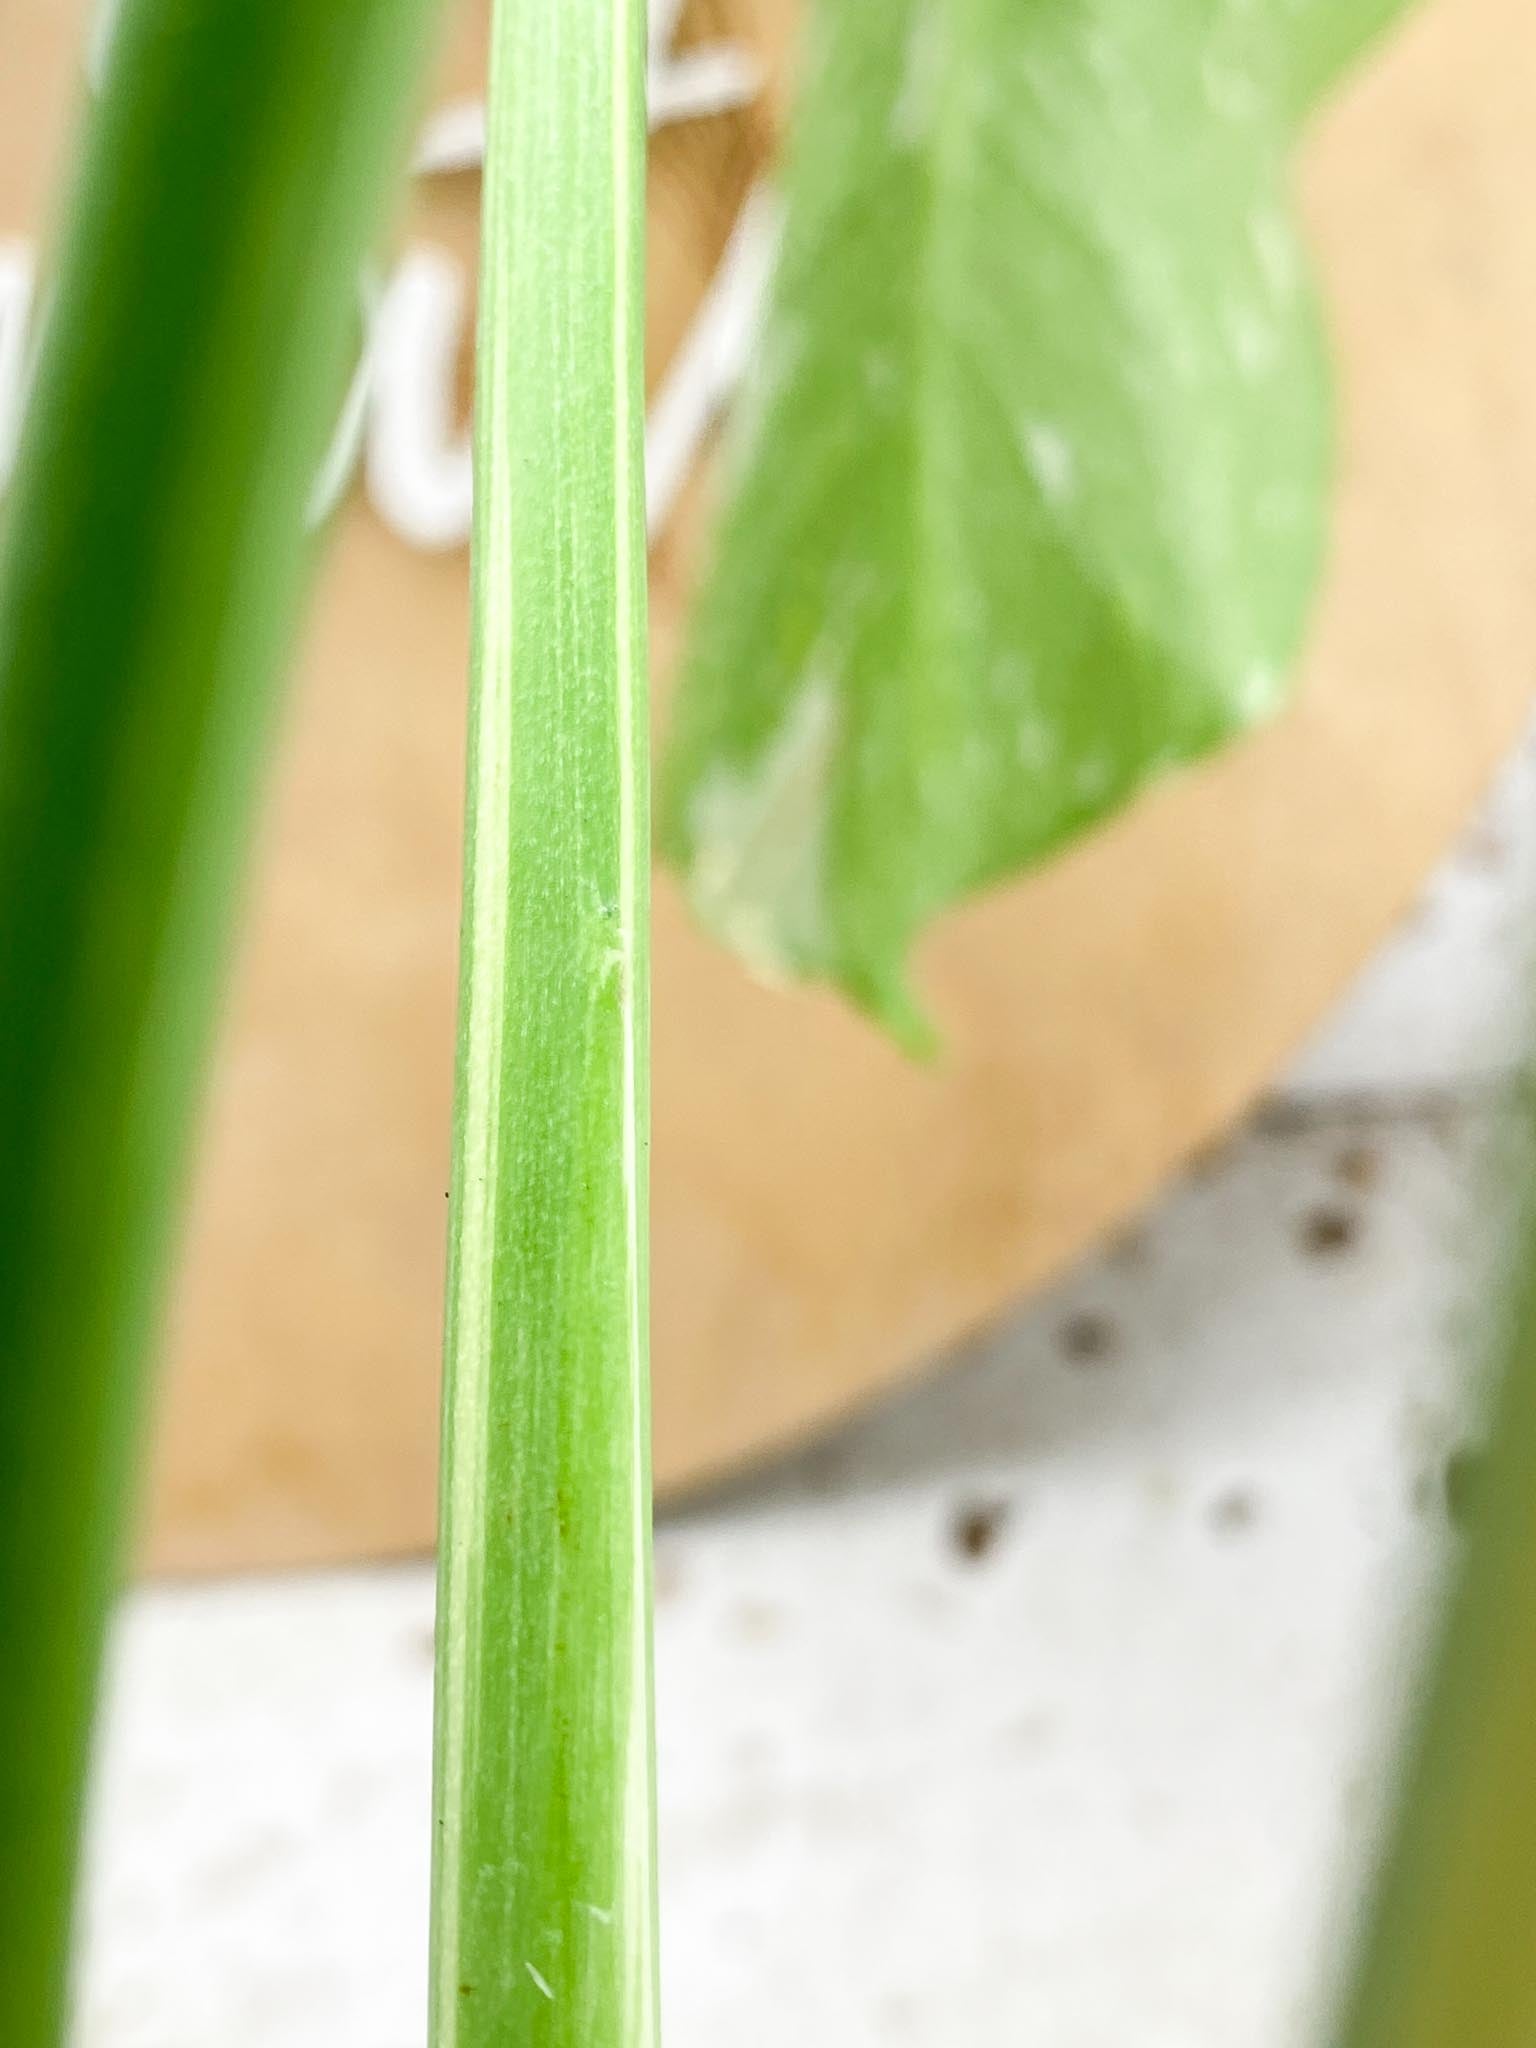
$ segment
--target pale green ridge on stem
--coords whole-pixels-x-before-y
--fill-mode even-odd
[[[303,513],[341,390],[359,271],[403,143],[407,103],[429,53],[427,0],[127,0],[84,154],[0,557],[0,1997],[4,2048],[55,2048],[65,2035],[68,1951],[79,1832],[104,1631],[123,1549],[149,1349],[274,678],[287,645],[307,558]]]
[[[656,2037],[647,1352],[648,798],[642,447],[643,7],[638,0],[501,0],[494,15],[484,211],[477,415],[474,665],[454,1187],[451,1215],[439,1598],[431,2040],[438,2048],[646,2048]]]

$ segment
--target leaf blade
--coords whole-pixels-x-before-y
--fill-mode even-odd
[[[0,2039],[43,2046],[61,2037],[79,1817],[104,1628],[121,1552],[153,1325],[271,687],[304,580],[303,509],[339,380],[356,276],[426,46],[425,0],[335,0],[319,30],[306,0],[272,0],[262,8],[135,0],[124,11],[65,241],[59,287],[6,518],[0,573],[0,1315],[0,1632],[6,1644],[0,1720]]]
[[[731,487],[682,685],[663,789],[662,842],[703,921],[769,973],[828,979],[909,1039],[920,1031],[902,968],[915,934],[946,905],[1044,856],[1172,766],[1194,759],[1276,708],[1300,642],[1320,558],[1331,419],[1316,303],[1286,208],[1292,54],[1273,10],[1086,0],[1028,9],[972,0],[880,11],[826,0],[813,14],[797,133],[790,153],[787,235],[764,348],[730,457]]]

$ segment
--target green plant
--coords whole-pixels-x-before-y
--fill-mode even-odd
[[[1292,122],[1397,0],[1145,7],[1095,0],[1024,12],[1002,0],[900,16],[946,99],[937,115],[853,0],[831,0],[802,139],[779,316],[760,399],[794,481],[781,508],[749,470],[703,629],[677,768],[675,841],[708,912],[747,949],[827,974],[915,1038],[899,960],[917,924],[950,895],[1051,844],[1160,763],[1215,740],[1274,697],[1310,581],[1322,436],[1305,293],[1273,308],[1268,405],[1223,380],[1217,418],[1137,389],[1140,353],[1173,378],[1177,327],[1291,252],[1273,211]],[[0,1635],[0,2043],[55,2048],[62,2036],[68,1919],[93,1693],[134,1453],[142,1367],[268,691],[301,581],[303,509],[339,372],[350,290],[425,37],[426,1],[132,0],[88,159],[0,564],[0,1348]],[[480,372],[474,719],[446,1402],[432,2024],[436,2048],[528,2040],[579,2048],[649,2048],[656,2035],[645,1373],[646,813],[639,313],[643,29],[639,0],[499,0],[495,31]],[[1524,1730],[1536,1678],[1529,1554],[1536,1490],[1536,1363],[1528,1287],[1516,1312],[1494,1464],[1345,2038],[1350,2047],[1524,2043],[1533,2025],[1523,1940],[1536,1887]],[[1021,416],[999,472],[971,354],[999,391],[1019,372],[976,294],[999,162],[1071,287],[1013,275],[1015,314],[1035,314]],[[1281,557],[1267,559],[1241,505],[1234,540],[1195,520],[1201,552],[1147,522],[1186,492],[1298,494]],[[999,49],[1041,126],[1002,154],[982,85]],[[889,498],[845,544],[848,446],[874,446]],[[1022,565],[976,522],[976,493],[1020,489],[1030,524]],[[1151,305],[1131,247],[1148,196],[1179,291]],[[1163,138],[1084,146],[1134,105],[1105,80],[1131,65]],[[827,252],[875,232],[843,344]],[[1119,748],[1088,786],[1084,692],[1104,687]],[[1210,59],[1238,119],[1177,129]],[[834,86],[876,171],[839,157]],[[892,330],[894,387],[857,349]],[[914,264],[889,215],[918,197]],[[780,385],[791,317],[811,363]],[[785,543],[766,570],[746,559],[767,532]],[[1092,335],[1085,383],[1063,336]],[[734,664],[741,701],[711,697]]]
[[[425,49],[423,0],[301,0],[135,0],[124,12],[64,244],[54,313],[8,510],[0,595],[0,1482],[0,2039],[10,2048],[49,2048],[62,2037],[78,1829],[105,1620],[121,1560],[160,1283],[254,775],[306,561],[302,515],[341,381],[353,288]]]
[[[1285,701],[1321,558],[1331,448],[1327,382],[1314,292],[1287,202],[1299,119],[1404,0],[1286,0],[1247,7],[1204,0],[1077,0],[1067,3],[816,0],[790,157],[784,245],[767,328],[736,428],[716,560],[698,609],[663,789],[662,842],[702,920],[757,967],[830,981],[909,1044],[926,1036],[904,972],[913,937],[947,905],[1040,859],[1163,775],[1266,718]]]
[[[478,381],[474,676],[440,1544],[432,2038],[436,2048],[523,2041],[582,2048],[645,2048],[656,2036],[647,1381],[648,808],[641,280],[644,171],[644,9],[639,0],[579,0],[553,7],[502,0],[494,15]]]
[[[1470,1526],[1411,1746],[1394,1828],[1382,1864],[1339,2037],[1342,2048],[1444,2048],[1463,2043],[1520,2048],[1536,2037],[1536,1976],[1531,1967],[1531,1924],[1536,1905],[1536,1357],[1536,1131],[1527,1082],[1525,1097],[1508,1105],[1514,1133],[1516,1227],[1508,1248],[1508,1293],[1496,1334],[1489,1452],[1470,1503]]]

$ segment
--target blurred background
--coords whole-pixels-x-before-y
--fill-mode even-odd
[[[1431,0],[1318,126],[1300,175],[1341,362],[1340,480],[1330,570],[1297,708],[1257,740],[1163,787],[1034,878],[945,921],[918,961],[945,1051],[917,1068],[832,999],[765,989],[696,932],[666,877],[657,898],[657,1578],[666,2025],[672,2046],[945,2047],[1017,2036],[1084,2048],[1281,2048],[1326,1998],[1373,1839],[1421,1622],[1478,1479],[1469,1328],[1492,1247],[1480,1162],[1528,1040],[1527,957],[1536,919],[1536,746],[1525,736],[1536,669],[1536,276],[1525,226],[1536,36],[1519,0]],[[324,481],[336,533],[285,743],[197,1191],[141,1562],[119,1633],[90,1890],[82,2048],[417,2048],[425,2004],[435,1434],[467,638],[468,407],[486,9],[457,9],[398,236],[359,291],[359,364]],[[650,305],[653,604],[661,712],[716,508],[714,445],[755,330],[773,251],[772,169],[793,95],[790,0],[712,0],[654,15]],[[13,0],[0,76],[0,482],[46,279],[46,204],[92,44],[84,0]]]
[[[674,2043],[923,2044],[1038,2037],[1071,2048],[1276,2048],[1301,2036],[1371,1839],[1425,1591],[1454,1547],[1477,1461],[1465,1414],[1465,1316],[1488,1226],[1477,1212],[1478,1160],[1524,1037],[1522,952],[1536,904],[1536,756],[1523,752],[1395,940],[1243,1126],[1070,1274],[852,1426],[660,1522],[657,1562],[666,2015]],[[122,1630],[95,1876],[85,2039],[93,2047],[414,2048],[423,2002],[433,1596],[426,1564],[141,1589]]]

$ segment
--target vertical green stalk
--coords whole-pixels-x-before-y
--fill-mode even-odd
[[[357,273],[399,145],[410,87],[425,56],[426,0],[128,0],[88,147],[59,267],[57,298],[6,522],[0,573],[0,2044],[50,2048],[62,2039],[77,1841],[105,1622],[121,1555],[150,1338],[272,681],[291,627],[304,567],[303,509],[341,383]]]
[[[647,1395],[648,881],[641,341],[644,137],[643,0],[498,0],[493,29],[478,376],[474,666],[465,924],[450,1265],[439,1599],[432,2022],[433,2048],[646,2048],[656,2033]]]
[[[1536,2039],[1536,1140],[1527,1103],[1517,1107],[1526,1178],[1515,1301],[1505,1329],[1502,1385],[1492,1419],[1491,1450],[1472,1505],[1472,1525],[1406,1775],[1399,1817],[1376,1887],[1374,1910],[1338,2039],[1342,2048],[1528,2048]]]

